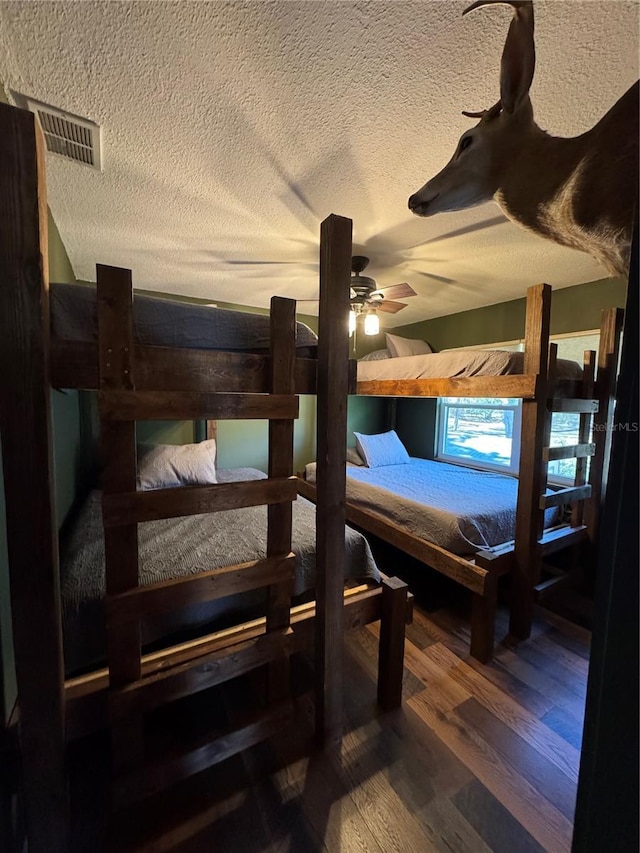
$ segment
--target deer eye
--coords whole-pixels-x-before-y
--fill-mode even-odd
[[[471,136],[467,136],[461,140],[460,147],[460,152],[461,152],[467,149],[472,143],[473,139]]]

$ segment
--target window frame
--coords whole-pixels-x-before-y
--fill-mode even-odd
[[[434,452],[434,458],[439,461],[517,477],[519,472],[522,416],[522,400],[517,398],[493,398],[497,399],[509,399],[513,402],[506,404],[471,403],[467,402],[461,403],[455,401],[459,398],[446,397],[437,399],[436,438]],[[444,450],[444,438],[446,434],[446,420],[450,408],[467,409],[471,408],[495,411],[514,411],[514,416],[512,433],[511,457],[509,466],[475,460],[471,462],[463,457],[447,454]]]

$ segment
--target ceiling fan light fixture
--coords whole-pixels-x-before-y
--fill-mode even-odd
[[[364,331],[365,335],[371,336],[379,334],[380,325],[379,324],[379,318],[374,309],[365,315],[364,326]]]
[[[357,316],[356,310],[355,312],[352,308],[349,312],[349,336],[351,337],[356,330]]]

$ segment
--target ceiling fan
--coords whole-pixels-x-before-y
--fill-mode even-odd
[[[393,301],[397,298],[406,298],[417,295],[415,290],[406,282],[400,283],[383,288],[378,288],[374,279],[362,274],[370,262],[366,256],[357,255],[352,257],[352,275],[351,279],[349,329],[351,335],[355,332],[357,324],[357,318],[360,313],[365,313],[364,332],[368,335],[375,335],[379,333],[379,322],[377,311],[396,313],[406,307],[405,303]]]
[[[374,279],[368,276],[362,275],[369,263],[369,258],[358,255],[352,257],[351,297],[350,301],[352,306],[360,306],[360,308],[380,310],[390,313],[395,313],[406,307],[405,303],[391,301],[397,298],[406,298],[417,295],[415,290],[406,282],[400,283],[382,288],[378,288]]]
[[[406,282],[400,283],[379,289],[374,279],[362,274],[369,264],[369,258],[361,255],[352,256],[351,268],[352,274],[350,282],[350,306],[349,325],[350,335],[355,332],[358,316],[364,313],[364,332],[368,335],[374,335],[379,333],[379,322],[377,311],[395,313],[406,307],[405,303],[393,301],[398,298],[406,298],[417,295],[416,291]],[[303,302],[316,300],[298,300]]]

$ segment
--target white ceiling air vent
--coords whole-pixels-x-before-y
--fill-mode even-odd
[[[102,171],[102,136],[100,126],[86,119],[68,113],[25,96],[21,96],[26,108],[37,115],[45,138],[48,151],[61,155],[71,160]]]

